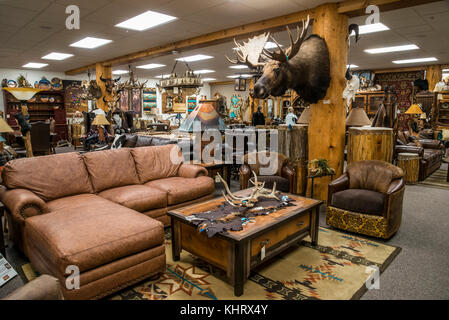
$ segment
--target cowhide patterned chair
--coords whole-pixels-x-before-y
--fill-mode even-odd
[[[366,235],[385,239],[389,238],[398,231],[402,218],[403,200],[405,188],[402,169],[386,162],[374,160],[356,162],[349,164],[346,173],[329,184],[328,205],[326,219],[327,224],[335,228]]]

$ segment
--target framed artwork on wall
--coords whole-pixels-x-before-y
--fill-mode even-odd
[[[141,90],[139,89],[133,89],[132,92],[132,99],[131,103],[132,107],[132,111],[134,111],[134,114],[137,115],[141,116],[142,114],[142,99]]]
[[[120,107],[122,111],[129,111],[129,91],[127,90],[125,90],[120,93]]]

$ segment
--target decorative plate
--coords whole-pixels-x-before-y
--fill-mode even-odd
[[[14,80],[8,80],[7,82],[7,86],[10,88],[16,88],[17,86],[17,82]]]
[[[51,89],[51,84],[49,80],[48,82],[48,80],[44,78],[39,81],[39,88],[45,91],[47,91]]]
[[[48,96],[41,96],[40,100],[42,100],[40,101],[45,103],[48,102],[49,99]]]

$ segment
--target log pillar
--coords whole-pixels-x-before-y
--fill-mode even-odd
[[[429,86],[429,90],[433,92],[434,89],[436,84],[442,80],[442,66],[440,65],[430,65],[426,67],[426,78],[428,81]]]
[[[328,159],[330,167],[335,169],[337,177],[343,173],[345,140],[345,124],[346,114],[344,102],[342,95],[344,89],[346,85],[345,76],[347,61],[347,46],[348,24],[348,17],[337,12],[337,4],[333,3],[318,6],[315,10],[315,17],[313,25],[313,32],[325,39],[330,53],[330,69],[331,81],[325,98],[316,104],[311,105],[311,119],[309,125],[309,161],[320,158]],[[314,197],[323,200],[327,200],[328,188],[330,181],[330,177],[315,179],[314,192]]]
[[[98,85],[99,85],[106,100],[107,101],[111,101],[112,97],[106,92],[106,87],[103,81],[100,80],[101,75],[104,79],[111,79],[112,77],[112,67],[110,66],[105,66],[101,63],[97,63],[96,66],[96,81]],[[97,100],[97,107],[103,110],[107,113],[109,109],[108,105],[103,101],[103,97],[101,97],[101,98]]]

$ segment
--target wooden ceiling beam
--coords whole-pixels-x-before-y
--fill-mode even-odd
[[[170,54],[174,51],[184,51],[216,45],[228,42],[234,38],[238,39],[255,35],[268,31],[274,32],[282,30],[285,26],[295,24],[305,19],[309,14],[312,21],[314,17],[314,9],[310,9],[286,15],[226,29],[171,43],[151,48],[100,62],[96,62],[107,66],[127,64],[145,59],[154,58]],[[350,17],[365,15],[365,10],[368,5],[378,5],[382,11],[386,11],[414,6],[420,4],[424,4],[439,1],[437,0],[347,0],[337,3],[338,13],[344,14]],[[65,75],[75,75],[95,68],[96,63],[66,71]]]

